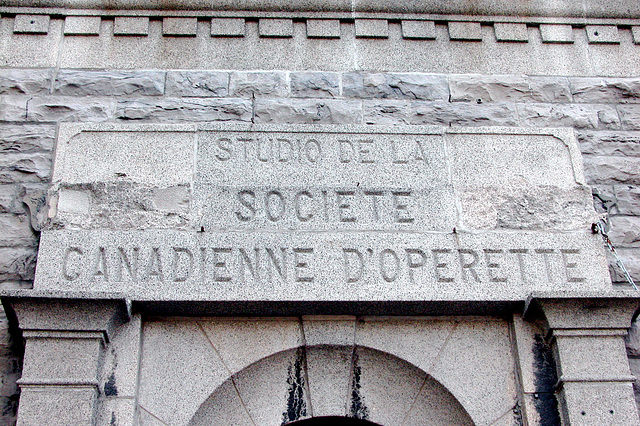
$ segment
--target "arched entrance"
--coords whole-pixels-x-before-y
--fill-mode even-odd
[[[364,347],[327,346],[298,347],[266,357],[235,374],[221,385],[202,403],[189,423],[190,425],[233,424],[239,426],[262,425],[285,425],[308,426],[333,425],[355,426],[378,425],[427,425],[431,426],[474,425],[473,421],[459,402],[445,387],[414,365],[387,353]]]

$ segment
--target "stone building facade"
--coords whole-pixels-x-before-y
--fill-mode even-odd
[[[640,299],[591,225],[607,215],[606,231],[631,278],[640,280],[640,4],[634,1],[565,3],[511,1],[426,3],[395,1],[200,1],[4,0],[0,2],[0,272],[3,306],[0,366],[2,424],[283,424],[339,415],[385,425],[416,424],[540,425],[557,424],[639,424],[636,402],[640,399],[640,331],[633,321]],[[309,271],[312,255],[335,244],[343,251],[326,263],[354,266],[370,255],[378,278],[360,276],[365,267],[333,273],[316,288]],[[273,266],[262,285],[233,287],[232,260],[249,278],[252,254]],[[377,139],[391,147],[389,165],[423,159],[432,178],[390,165],[370,167]],[[182,268],[200,254],[211,257],[213,289],[202,290]],[[417,248],[424,238],[445,241],[429,248],[435,268],[422,287],[412,275],[428,261]],[[367,204],[380,202],[374,221],[359,221],[355,205],[361,181]],[[227,172],[219,164],[247,153],[245,139],[257,140],[264,135],[249,166],[236,163]],[[410,215],[404,186],[427,190]],[[316,167],[315,160],[335,141],[335,165]],[[110,279],[115,265],[132,277],[146,267],[146,281]],[[447,276],[450,250],[458,251],[461,276]],[[398,153],[393,142],[411,144],[417,135],[430,143]],[[132,267],[132,240],[150,263]],[[335,218],[314,222],[328,198]],[[506,252],[513,263],[503,281],[498,259]],[[239,210],[224,210],[226,200],[237,200]],[[464,176],[495,170],[469,183]],[[534,279],[534,264],[548,275]],[[361,162],[354,173],[340,167]]]

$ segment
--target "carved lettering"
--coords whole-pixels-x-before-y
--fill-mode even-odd
[[[63,278],[68,281],[73,281],[77,279],[81,274],[81,270],[79,266],[71,269],[69,265],[72,258],[74,258],[78,261],[81,261],[84,254],[81,248],[75,247],[68,247],[65,251],[63,258],[62,266],[62,270]]]

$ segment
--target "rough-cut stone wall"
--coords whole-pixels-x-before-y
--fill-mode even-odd
[[[608,212],[611,219],[610,236],[631,275],[640,282],[640,78],[612,78],[508,75],[457,75],[402,73],[252,71],[181,71],[177,70],[89,71],[66,69],[1,69],[0,74],[0,212],[0,282],[3,289],[30,287],[34,274],[39,229],[45,220],[44,195],[51,173],[52,153],[57,123],[65,121],[94,122],[168,123],[220,121],[284,123],[412,125],[575,127],[583,151],[586,174],[597,195],[594,199],[599,210]],[[16,380],[20,374],[20,345],[13,345],[7,321],[3,316],[0,358],[0,424],[14,423],[18,398]],[[634,328],[629,338],[629,353],[632,370],[640,376],[640,332]],[[624,281],[619,270],[612,267],[612,277],[617,284]]]

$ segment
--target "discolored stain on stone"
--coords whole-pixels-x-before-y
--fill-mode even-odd
[[[104,395],[107,396],[117,396],[118,392],[117,387],[115,381],[115,376],[113,372],[112,373],[107,381],[104,386]],[[113,418],[112,416],[112,420],[113,422]]]
[[[303,367],[305,364],[305,353],[303,348],[298,348],[294,364],[289,366],[287,382],[288,386],[286,410],[283,414],[282,421],[282,425],[307,417],[307,406],[304,395],[305,381],[303,371]]]
[[[369,409],[366,407],[363,395],[362,396],[361,381],[362,370],[359,364],[359,359],[357,353],[354,353],[353,358],[352,384],[351,387],[351,398],[349,416],[364,420],[366,420],[369,416]]]
[[[533,367],[534,379],[534,384],[536,391],[534,395],[534,405],[539,414],[541,425],[550,426],[561,425],[560,420],[557,401],[554,389],[557,378],[556,368],[551,349],[540,334],[536,334],[532,350],[534,355]]]

